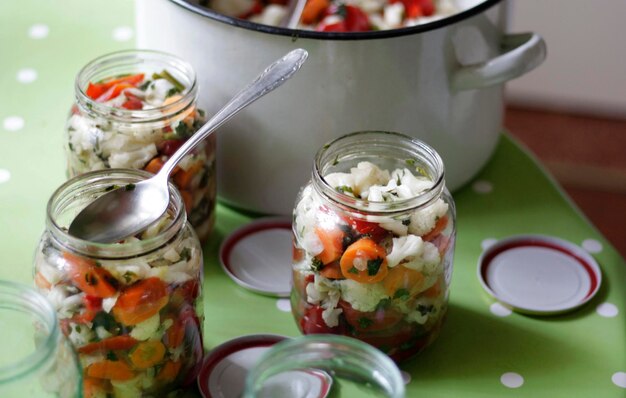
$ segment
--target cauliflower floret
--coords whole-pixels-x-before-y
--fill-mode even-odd
[[[95,339],[95,334],[88,325],[83,325],[72,323],[70,323],[70,333],[68,337],[74,346],[80,347],[91,342]]]
[[[421,256],[424,250],[423,240],[419,236],[411,235],[394,238],[393,239],[392,251],[387,256],[387,263],[388,267],[392,268],[399,264],[403,259],[410,259],[417,256]]]
[[[402,21],[405,10],[404,5],[400,2],[395,3],[387,5],[384,8],[383,14],[384,20],[386,25],[392,28],[396,28],[401,26]]]
[[[255,15],[250,18],[251,21],[257,23],[276,26],[280,24],[287,12],[287,9],[283,6],[271,4],[264,8],[263,12],[259,15]]]
[[[437,269],[440,264],[440,256],[438,248],[430,242],[423,242],[421,252],[420,254],[410,258],[407,262],[403,264],[406,268],[409,268],[415,270],[427,275],[433,274]]]
[[[139,149],[133,151],[112,153],[109,158],[109,165],[113,168],[129,168],[140,169],[144,167],[151,159],[157,155],[157,149],[155,143],[150,143]]]
[[[363,197],[363,193],[368,191],[371,186],[378,185],[383,185],[387,184],[390,178],[389,172],[386,170],[382,170],[371,162],[359,162],[356,168],[351,168],[351,173],[354,177],[354,183],[353,190],[355,194]]]
[[[166,79],[159,78],[153,81],[148,87],[145,92],[145,100],[149,105],[154,106],[161,106],[167,97],[168,92],[175,87],[171,82]]]
[[[123,281],[128,285],[132,284],[138,280],[146,278],[150,270],[150,265],[143,261],[137,261],[139,262],[128,264],[124,264],[114,263],[110,264],[104,263],[101,265],[106,269],[118,280]]]
[[[342,310],[337,305],[341,296],[341,289],[332,281],[319,275],[316,275],[313,283],[309,283],[306,288],[307,300],[310,304],[319,305],[323,308],[322,317],[326,324],[330,327],[334,327],[338,325],[338,317]]]
[[[369,312],[375,310],[380,301],[389,297],[381,283],[371,284],[364,284],[348,279],[340,281],[342,298],[349,303],[356,310],[364,312]]]
[[[409,233],[422,236],[428,233],[434,228],[437,221],[447,213],[449,205],[441,199],[438,199],[435,203],[423,209],[417,211],[412,214],[410,218],[410,223],[408,227]]]
[[[324,176],[324,180],[331,186],[334,188],[343,187],[348,187],[352,190],[354,190],[355,182],[354,176],[349,173],[342,173],[338,172],[336,173],[332,173]]]

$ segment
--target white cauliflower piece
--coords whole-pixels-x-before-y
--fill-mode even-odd
[[[286,15],[287,11],[286,7],[279,5],[271,4],[266,6],[261,14],[252,16],[253,17],[249,18],[252,22],[274,26],[278,26]]]
[[[407,262],[403,263],[405,267],[421,272],[422,274],[429,275],[435,272],[440,264],[440,255],[436,246],[429,242],[423,242],[419,255],[409,257]]]
[[[437,221],[447,213],[449,205],[441,199],[437,199],[437,201],[431,205],[423,209],[421,209],[413,213],[410,218],[410,223],[408,227],[409,233],[422,236],[429,232],[434,228]]]
[[[87,325],[83,325],[72,323],[70,323],[70,333],[68,337],[74,346],[80,347],[91,342],[95,339],[95,333]]]
[[[358,163],[356,168],[351,168],[351,173],[354,178],[354,183],[353,190],[355,194],[361,196],[361,193],[368,191],[371,186],[376,185],[383,185],[387,184],[390,178],[389,172],[386,170],[382,170],[371,162],[364,162],[366,161]]]
[[[47,262],[43,253],[38,250],[36,255],[35,262],[37,265],[37,271],[41,273],[46,280],[52,285],[56,285],[58,283],[63,279],[64,275],[59,269]]]
[[[99,340],[105,339],[112,336],[112,333],[111,333],[102,326],[98,326],[95,328],[95,332]]]
[[[355,180],[353,175],[349,173],[342,173],[338,172],[336,173],[332,173],[324,176],[324,180],[331,186],[334,188],[343,187],[348,187],[354,191],[355,184]]]
[[[395,3],[387,5],[384,8],[383,15],[384,21],[386,25],[392,28],[396,28],[400,26],[402,22],[405,10],[404,5],[400,2]]]
[[[167,97],[168,92],[175,87],[171,82],[166,79],[159,78],[153,81],[148,87],[145,92],[145,100],[149,105],[156,106],[161,106]]]
[[[315,275],[314,282],[307,284],[306,290],[308,303],[316,305],[320,305],[324,309],[322,313],[322,318],[329,327],[334,327],[339,324],[338,319],[339,314],[342,312],[342,309],[336,307],[341,296],[341,291],[337,284],[329,279],[323,277],[319,275]]]
[[[411,259],[415,257],[420,257],[424,251],[423,241],[420,236],[408,235],[392,239],[392,250],[387,256],[387,263],[388,267],[393,268],[405,259]]]
[[[146,278],[150,271],[150,266],[144,261],[139,260],[135,263],[126,264],[112,263],[104,263],[101,265],[114,276],[117,280],[124,281],[128,285],[133,283],[138,280]]]
[[[161,266],[152,268],[148,271],[147,275],[150,277],[156,277],[161,279],[169,284],[178,283],[183,283],[193,278],[194,278],[194,272],[190,268],[189,263],[192,261],[187,261],[183,260],[171,265]]]
[[[116,293],[115,295],[111,297],[105,298],[102,300],[102,307],[105,312],[110,313],[111,310],[115,305],[119,296],[119,293]]]
[[[381,283],[369,284],[364,284],[348,279],[341,281],[341,294],[343,299],[349,303],[356,310],[366,312],[374,311],[380,301],[389,297]]]
[[[155,143],[150,143],[137,150],[126,152],[120,152],[112,153],[109,158],[109,164],[111,168],[129,168],[140,169],[144,167],[151,159],[157,155],[157,149]]]

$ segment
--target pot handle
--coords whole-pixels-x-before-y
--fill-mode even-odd
[[[472,65],[465,66],[455,72],[452,82],[452,86],[455,90],[460,91],[481,88],[503,83],[527,73],[541,64],[546,56],[546,46],[542,37],[535,33],[521,33],[503,35],[501,46],[506,52],[488,61]]]

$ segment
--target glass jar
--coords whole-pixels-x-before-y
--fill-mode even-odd
[[[133,50],[118,52],[103,56],[90,62],[78,73],[75,83],[75,103],[72,107],[66,126],[67,176],[72,177],[90,171],[111,168],[126,168],[143,169],[155,174],[167,159],[206,121],[204,112],[196,107],[197,87],[195,73],[189,64],[171,55],[154,51]],[[179,189],[188,214],[188,218],[202,242],[206,241],[213,227],[216,193],[215,164],[215,135],[211,135],[181,161],[171,175],[171,179]]]
[[[316,155],[311,181],[299,192],[293,216],[293,286],[291,300],[293,313],[302,334],[327,333],[351,336],[375,346],[398,361],[411,357],[423,349],[437,337],[445,317],[452,269],[455,235],[455,207],[451,196],[445,187],[443,162],[435,150],[419,140],[396,133],[369,131],[349,134],[325,145]]]
[[[81,372],[76,355],[68,341],[59,329],[55,312],[51,305],[46,299],[31,288],[7,281],[0,281],[0,328],[2,335],[0,342],[2,356],[0,360],[0,397],[54,397],[69,398],[82,397],[81,384]]]
[[[355,339],[342,336],[319,336],[311,335],[283,341],[271,347],[260,359],[246,377],[244,398],[288,398],[313,396],[311,383],[294,383],[295,374],[290,372],[312,369],[325,371],[332,379],[328,395],[336,398],[347,397],[376,397],[403,398],[406,393],[402,376],[396,365],[380,351]]]
[[[202,297],[203,263],[200,244],[194,231],[187,223],[180,192],[170,183],[170,203],[165,215],[139,235],[114,244],[101,244],[82,240],[69,235],[66,229],[78,212],[101,195],[116,186],[127,186],[150,177],[146,171],[116,169],[85,173],[68,181],[56,190],[48,202],[46,226],[35,255],[34,274],[35,284],[54,306],[63,332],[76,348],[84,373],[85,396],[160,396],[193,382],[199,369],[203,355],[202,329],[203,321]]]

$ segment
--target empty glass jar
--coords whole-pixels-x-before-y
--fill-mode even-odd
[[[455,204],[445,187],[443,162],[435,150],[419,140],[396,133],[369,131],[350,134],[328,143],[317,153],[311,180],[299,193],[293,215],[293,232],[294,236],[292,310],[299,328],[304,334],[327,333],[350,336],[371,344],[399,361],[414,355],[423,349],[437,337],[445,317],[452,269],[455,235]]]
[[[0,397],[54,397],[69,398],[82,397],[81,380],[81,372],[76,355],[66,338],[60,331],[55,312],[50,303],[42,296],[32,289],[12,282],[0,281],[0,329],[2,338],[0,340]]]
[[[203,320],[202,299],[203,263],[200,244],[194,231],[187,222],[180,192],[170,183],[170,202],[166,214],[140,234],[115,244],[103,244],[81,240],[68,234],[67,227],[79,211],[98,197],[117,186],[129,186],[149,177],[149,173],[138,170],[116,170],[112,169],[86,173],[72,179],[57,189],[48,202],[46,227],[36,252],[34,268],[35,284],[54,306],[63,332],[75,346],[84,372],[84,390],[86,396],[134,397],[161,396],[194,382],[203,357],[202,329]]]

